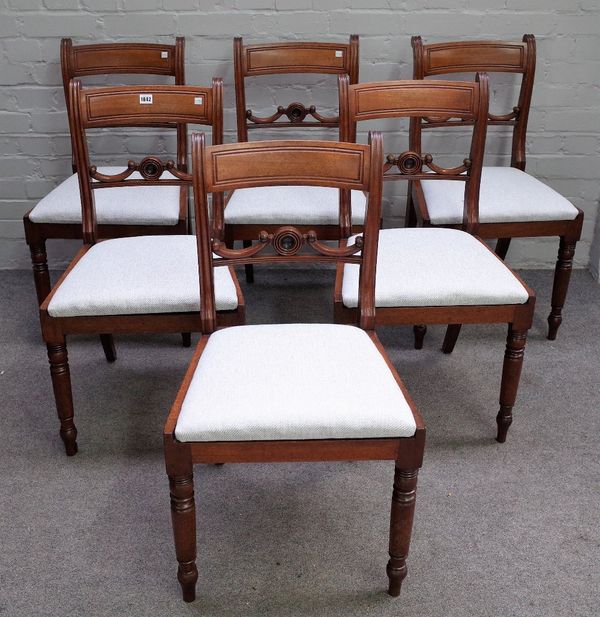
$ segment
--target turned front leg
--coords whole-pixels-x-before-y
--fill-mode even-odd
[[[513,419],[512,410],[516,399],[522,367],[527,336],[527,330],[514,330],[511,324],[509,327],[503,367],[500,396],[500,408],[496,419],[498,427],[497,441],[501,443],[505,442],[507,433]]]
[[[38,304],[40,306],[50,292],[51,288],[50,278],[47,261],[46,245],[44,240],[40,239],[35,242],[30,244],[30,250],[33,274]]]
[[[183,598],[184,602],[191,602],[195,600],[195,588],[198,577],[198,571],[196,565],[196,524],[194,495],[193,472],[188,475],[180,476],[169,476],[172,522],[178,566],[178,579],[182,589]]]
[[[558,329],[562,321],[562,311],[566,298],[571,275],[576,244],[576,241],[569,241],[561,236],[555,271],[551,303],[552,307],[551,312],[548,318],[549,329],[547,337],[550,341],[556,339]]]
[[[69,456],[76,455],[78,448],[76,440],[77,432],[73,419],[74,415],[70,374],[66,342],[61,343],[48,343],[47,348],[57,413],[60,421],[60,436],[64,443],[66,454]]]
[[[418,469],[403,470],[396,466],[395,470],[391,512],[390,527],[389,552],[390,558],[386,568],[389,581],[388,593],[395,597],[399,596],[402,583],[407,574],[407,566],[406,561],[409,551],[413,522],[416,497],[416,490],[418,474]]]

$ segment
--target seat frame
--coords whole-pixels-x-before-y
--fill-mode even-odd
[[[488,114],[488,124],[513,127],[511,154],[511,166],[525,172],[526,160],[526,134],[534,81],[536,61],[536,47],[534,34],[525,34],[521,42],[491,41],[463,41],[424,45],[420,36],[412,37],[414,79],[457,73],[484,71],[490,73],[500,72],[522,74],[518,104],[510,113],[503,115]],[[568,290],[576,245],[581,236],[584,214],[578,207],[578,214],[574,220],[564,220],[479,223],[477,234],[483,239],[497,239],[496,252],[503,260],[507,255],[512,237],[559,237],[559,247],[554,277],[550,313],[547,319],[549,328],[547,338],[555,341],[562,319],[562,313]],[[406,220],[407,226],[437,226],[461,228],[457,225],[435,225],[431,221],[422,189],[419,180],[409,184]],[[420,149],[422,129],[450,126],[463,126],[469,122],[457,120],[441,121],[437,118],[429,119],[414,118],[410,130],[411,149]]]
[[[359,78],[359,35],[351,35],[347,44],[324,42],[307,42],[303,41],[264,43],[244,46],[241,36],[234,39],[234,62],[237,128],[238,143],[249,141],[248,132],[257,129],[284,129],[339,128],[339,115],[333,117],[320,115],[315,106],[306,106],[299,102],[293,102],[285,107],[279,105],[274,114],[268,117],[258,117],[246,105],[245,79],[258,76],[281,74],[328,74],[337,75],[348,74],[351,83],[357,83]],[[296,225],[304,234],[313,228],[322,239],[337,240],[362,231],[362,226],[352,226],[350,196],[348,192],[343,191],[340,195],[340,225]],[[236,241],[242,241],[247,248],[262,230],[272,232],[279,228],[280,224],[225,224],[224,212],[222,209],[215,222],[221,236],[230,247]],[[253,282],[253,270],[251,264],[245,267],[248,282]],[[224,208],[231,197],[232,193],[225,198]]]
[[[194,134],[192,144],[195,203],[199,251],[202,255],[201,298],[204,332],[167,420],[164,431],[164,451],[171,496],[171,508],[179,579],[185,602],[194,601],[198,573],[196,562],[196,523],[193,472],[193,464],[263,462],[395,460],[395,470],[390,529],[389,560],[387,567],[390,595],[397,596],[407,572],[406,559],[409,548],[414,511],[418,470],[422,464],[425,435],[423,422],[396,371],[374,331],[373,310],[374,274],[381,196],[382,143],[380,134],[372,134],[369,147],[331,142],[297,142],[291,141],[243,143],[204,149],[202,136]],[[413,437],[369,439],[328,439],[264,441],[180,442],[175,435],[178,416],[196,368],[212,332],[217,328],[212,289],[212,267],[247,263],[316,262],[332,263],[338,260],[361,264],[360,325],[366,331],[384,359],[411,407],[417,428]],[[334,248],[320,242],[315,231],[305,234],[293,226],[282,226],[273,233],[262,232],[255,246],[229,250],[224,243],[210,235],[206,193],[248,186],[263,186],[288,183],[354,188],[358,186],[370,191],[362,247],[356,243],[350,247]],[[333,150],[348,155],[335,163],[325,155]],[[306,163],[320,161],[312,175]],[[274,250],[268,254],[262,252],[268,245]],[[223,259],[212,261],[213,251]],[[244,163],[252,159],[251,172]]]
[[[184,59],[185,37],[177,37],[174,46],[148,43],[109,43],[74,46],[70,38],[62,38],[60,52],[62,77],[67,111],[69,115],[69,82],[75,78],[97,75],[142,74],[172,76],[176,85],[185,85]],[[42,304],[52,288],[47,258],[46,241],[50,239],[82,239],[82,223],[69,223],[35,222],[30,219],[32,209],[23,216],[25,238],[30,251],[38,305]],[[98,224],[98,238],[116,238],[140,235],[188,234],[188,208],[186,192],[182,190],[179,212],[179,219],[175,225],[139,224]],[[177,136],[177,159],[179,168],[184,170],[187,163],[187,129],[185,124],[176,125]],[[72,154],[72,172],[77,173],[77,165],[73,139],[71,134]],[[161,56],[167,52],[167,59]]]
[[[478,197],[485,141],[489,94],[487,75],[478,73],[476,82],[413,81],[379,82],[350,85],[345,77],[340,77],[340,105],[344,135],[347,141],[356,142],[357,121],[396,117],[408,117],[412,119],[427,116],[449,119],[457,116],[468,119],[473,128],[470,152],[463,164],[453,168],[444,168],[436,165],[431,155],[422,153],[413,140],[408,152],[388,155],[384,168],[384,180],[394,181],[407,180],[416,184],[419,179],[448,179],[465,182],[465,201],[462,229],[474,235],[478,233]],[[532,326],[536,295],[517,275],[513,273],[529,293],[529,299],[525,304],[453,306],[394,307],[375,307],[375,325],[403,325],[426,324],[415,328],[417,335],[423,335],[427,324],[450,324],[442,348],[447,354],[453,349],[459,329],[454,324],[471,323],[508,323],[508,331],[500,393],[500,408],[496,418],[497,426],[497,441],[504,442],[513,418],[512,412],[516,399],[528,329]],[[356,323],[358,316],[357,310],[344,305],[342,296],[343,264],[338,264],[334,296],[334,320],[339,323]]]
[[[66,342],[67,335],[82,334],[122,333],[197,332],[201,330],[200,312],[192,312],[56,317],[48,314],[48,307],[55,293],[77,263],[99,239],[92,191],[112,187],[152,185],[177,185],[187,192],[192,183],[192,175],[172,161],[163,162],[156,157],[147,157],[139,163],[130,161],[128,171],[110,176],[96,173],[96,168],[90,166],[85,133],[86,128],[129,126],[151,126],[162,123],[191,123],[212,126],[214,142],[218,145],[222,140],[222,79],[214,78],[211,88],[180,86],[134,86],[82,89],[79,80],[73,80],[70,85],[71,115],[78,169],[89,169],[89,174],[78,173],[83,205],[83,218],[82,233],[84,244],[40,307],[40,318],[43,337],[47,347],[57,412],[60,422],[60,432],[67,456],[77,453],[77,432],[73,419],[73,402]],[[239,325],[245,322],[244,298],[234,273],[231,269],[238,296],[238,309],[218,312],[219,322],[225,325]],[[155,111],[139,104],[139,95],[153,93]],[[188,102],[190,97],[202,97],[204,104],[196,108]],[[175,175],[174,179],[162,180],[158,179],[165,168]],[[135,169],[143,176],[138,180],[126,180]]]

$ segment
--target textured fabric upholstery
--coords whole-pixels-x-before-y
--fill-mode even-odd
[[[175,433],[179,441],[239,441],[345,438],[407,437],[415,434],[416,426],[411,409],[379,351],[365,332],[353,326],[326,324],[278,324],[233,327],[220,330],[212,334],[202,355],[182,406]]]
[[[296,186],[275,186],[271,187],[248,188],[235,190],[225,209],[225,224],[284,224],[299,225],[303,224],[328,225],[337,225],[339,221],[339,190],[331,187]],[[361,191],[351,191],[352,225],[363,225],[366,206],[366,195]]]
[[[106,188],[94,191],[97,221],[100,224],[124,224],[175,225],[179,219],[180,186],[148,186]],[[82,223],[82,209],[77,174],[74,174],[55,188],[34,207],[29,216],[30,220],[36,223]],[[122,167],[100,167],[99,172],[112,175],[123,171]],[[135,171],[129,179],[142,179],[141,175]],[[167,171],[162,178],[173,177]]]
[[[375,307],[434,306],[516,304],[526,303],[528,299],[527,291],[507,266],[478,240],[469,234],[459,230],[439,228],[405,228],[381,230],[380,234],[376,274]],[[345,264],[342,290],[343,304],[348,307],[358,307],[359,266],[355,264]]]
[[[196,240],[195,236],[169,235],[165,236],[144,236],[105,240],[92,246],[77,263],[56,291],[48,306],[50,316],[59,317],[97,315],[142,314],[199,311],[199,279]],[[215,290],[217,310],[235,310],[238,304],[235,284],[227,267],[215,268]]]
[[[531,175],[511,167],[483,167],[479,203],[479,219],[481,223],[562,220],[574,220],[579,212],[567,199]],[[431,222],[435,224],[462,224],[464,201],[464,183],[460,181],[442,180],[422,181],[422,186]]]

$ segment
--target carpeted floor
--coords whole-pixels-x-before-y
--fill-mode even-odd
[[[600,286],[583,270],[574,273],[562,328],[556,343],[545,340],[552,272],[526,271],[523,276],[538,292],[538,309],[527,347],[521,387],[507,444],[500,445],[493,440],[505,330],[502,326],[466,326],[453,356],[439,352],[443,328],[430,328],[423,351],[412,350],[412,332],[407,328],[382,328],[381,337],[425,418],[429,436],[421,475],[408,576],[399,600],[386,595],[387,534],[393,464],[371,463],[250,465],[196,468],[200,574],[197,602],[188,606],[181,602],[171,533],[168,490],[162,457],[161,434],[163,422],[193,350],[181,348],[179,336],[117,336],[118,362],[108,366],[96,338],[73,339],[69,346],[80,451],[76,458],[65,458],[59,437],[45,349],[41,341],[30,272],[0,272],[0,433],[0,616],[248,616],[259,615],[304,616],[592,616],[600,614]],[[256,284],[246,291],[249,322],[330,321],[332,271],[258,270]]]

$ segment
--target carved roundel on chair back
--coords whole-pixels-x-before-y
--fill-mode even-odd
[[[401,173],[409,175],[416,174],[420,172],[422,168],[422,161],[421,157],[417,152],[407,151],[398,158],[397,165]]]
[[[272,241],[272,245],[274,249],[279,255],[286,256],[290,256],[296,254],[304,244],[304,240],[301,233],[295,227],[281,227],[275,234]]]
[[[164,170],[163,162],[159,158],[155,157],[146,157],[140,162],[139,167],[139,172],[144,179],[155,180],[160,178]]]

